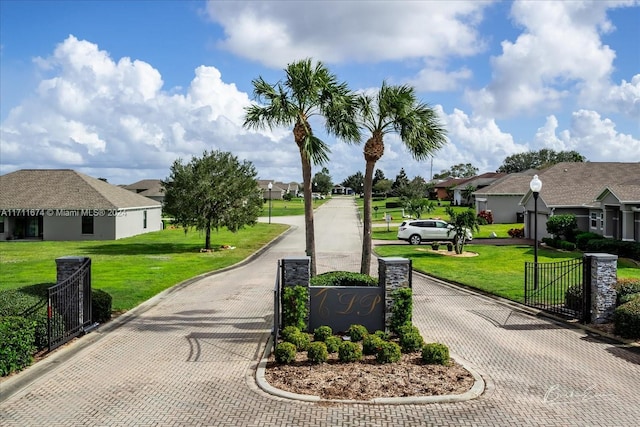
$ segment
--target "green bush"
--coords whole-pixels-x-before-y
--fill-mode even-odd
[[[393,302],[392,311],[391,309],[390,330],[396,334],[401,326],[412,321],[412,288],[400,288],[393,292],[392,296]]]
[[[308,302],[309,298],[307,287],[301,286],[290,286],[283,289],[283,326],[295,326],[302,331],[307,331]]]
[[[617,280],[615,287],[617,294],[617,305],[620,305],[622,303],[622,299],[631,294],[640,293],[640,279],[630,278],[622,278]]]
[[[550,247],[556,248],[560,248],[561,240],[557,238],[545,237],[541,238],[541,242]]]
[[[615,333],[625,338],[632,338],[630,339],[640,338],[640,298],[635,298],[630,301],[619,306],[614,311],[613,318],[615,330]]]
[[[314,342],[310,344],[310,345],[307,351],[307,356],[308,360],[312,362],[317,364],[326,362],[328,358],[328,352],[326,344],[323,342]]]
[[[282,342],[277,345],[274,354],[276,362],[282,364],[288,364],[295,360],[296,356],[296,346],[288,342]]]
[[[640,243],[629,241],[623,241],[603,238],[605,239],[593,239],[588,241],[586,252],[598,252],[614,254],[618,255],[620,257],[629,258],[640,262]]]
[[[420,350],[424,344],[424,340],[418,331],[413,331],[411,332],[402,334],[399,338],[399,344],[401,349],[403,353],[409,353]]]
[[[584,252],[587,248],[588,242],[592,240],[605,238],[601,235],[596,233],[587,232],[577,234],[575,239],[577,248]]]
[[[310,280],[310,286],[354,286],[377,287],[379,283],[377,279],[365,274],[343,271],[333,271],[314,276]]]
[[[105,291],[98,289],[92,289],[92,321],[99,323],[105,323],[111,319],[112,305],[112,296]]]
[[[627,294],[621,297],[619,297],[619,304],[617,305],[621,305],[631,301],[635,299],[640,299],[640,293],[633,293],[631,294]]]
[[[376,361],[379,363],[394,363],[399,361],[401,357],[401,347],[397,344],[393,342],[386,341],[382,341],[382,344],[380,345],[376,354]]]
[[[338,357],[341,362],[353,362],[358,361],[362,359],[362,351],[360,346],[356,343],[349,341],[343,341],[339,346],[338,353]]]
[[[565,292],[565,308],[576,311],[582,311],[583,307],[583,289],[582,284],[576,284],[569,287]]]
[[[564,237],[565,240],[571,241],[575,240],[575,231],[577,228],[577,217],[573,214],[565,214],[561,215],[554,215],[548,218],[546,225],[547,231],[557,239]]]
[[[362,350],[364,355],[373,355],[377,353],[379,348],[386,341],[374,334],[371,334],[364,337],[362,346]]]
[[[34,344],[37,350],[40,350],[48,347],[48,322],[47,305],[48,295],[47,291],[48,287],[55,285],[55,283],[44,283],[16,289],[6,290],[0,291],[0,317],[5,316],[19,316],[35,322],[35,331]],[[56,316],[60,321],[60,315],[54,310],[53,316]],[[62,325],[65,322],[57,322]]]
[[[28,366],[32,363],[35,350],[35,322],[18,316],[6,316],[0,318],[0,376],[6,376],[11,373],[22,369]]]
[[[281,336],[284,341],[286,341],[290,342],[291,337],[292,337],[300,333],[301,333],[300,329],[295,326],[285,326],[282,331]]]
[[[327,349],[329,353],[335,353],[337,352],[342,341],[339,337],[335,336],[331,336],[326,338],[324,342],[325,342]]]
[[[362,341],[364,337],[368,335],[368,331],[367,328],[362,325],[354,324],[355,325],[351,325],[347,331],[347,335],[350,337],[352,342],[358,342]]]
[[[305,351],[309,348],[311,341],[310,337],[307,333],[303,332],[298,333],[293,335],[289,337],[286,341],[291,343],[295,345],[298,351]]]
[[[425,363],[430,364],[448,365],[450,360],[448,347],[446,345],[438,343],[431,343],[425,344],[422,348],[422,359]]]
[[[576,248],[576,244],[568,241],[564,241],[564,240],[559,242],[559,249],[561,249],[567,251],[574,251]]]
[[[387,333],[387,332],[380,330],[376,330],[374,333],[374,335],[380,337],[382,340],[387,341],[390,339],[390,334]]]
[[[513,228],[508,230],[508,235],[513,238],[524,238],[524,228]]]
[[[330,326],[321,326],[315,329],[314,332],[314,340],[317,341],[325,341],[328,337],[333,335],[333,332]]]

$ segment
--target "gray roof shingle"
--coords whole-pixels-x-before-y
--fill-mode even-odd
[[[0,176],[0,209],[64,209],[69,210],[86,209],[160,208],[160,203],[122,188],[69,169],[24,169]]]

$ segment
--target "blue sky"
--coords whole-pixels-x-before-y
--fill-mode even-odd
[[[392,180],[403,167],[410,178],[419,175],[425,178],[458,163],[471,163],[483,172],[496,170],[508,155],[543,148],[578,151],[592,161],[640,162],[640,1],[542,1],[488,2],[476,1],[248,1],[0,1],[0,174],[24,168],[71,168],[119,185],[147,178],[167,178],[172,161],[201,155],[204,150],[221,149],[254,163],[261,179],[301,182],[300,159],[289,128],[257,132],[242,129],[244,108],[252,102],[251,80],[260,76],[273,83],[280,79],[287,63],[307,57],[322,61],[355,91],[375,90],[384,81],[414,85],[421,100],[435,108],[448,132],[449,143],[434,155],[433,162],[413,160],[396,136],[385,137],[385,154],[377,165]],[[335,183],[364,168],[362,145],[348,145],[322,134],[322,123],[312,123],[332,149],[327,166]]]

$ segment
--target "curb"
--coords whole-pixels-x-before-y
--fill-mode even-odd
[[[286,391],[274,387],[268,383],[265,377],[266,366],[269,355],[269,349],[272,348],[273,336],[271,335],[265,347],[263,356],[258,365],[256,370],[255,377],[256,383],[260,389],[269,394],[285,399],[309,402],[344,403],[351,404],[383,404],[387,405],[391,404],[395,405],[416,404],[447,403],[463,402],[477,398],[483,394],[487,385],[483,375],[481,375],[475,367],[465,360],[453,354],[449,354],[453,359],[471,373],[474,379],[474,385],[465,393],[453,395],[422,396],[404,397],[393,397],[375,398],[368,400],[357,400],[323,399],[318,396],[312,395],[304,395]]]

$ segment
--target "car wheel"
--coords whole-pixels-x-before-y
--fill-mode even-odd
[[[421,238],[419,235],[415,234],[411,236],[410,235],[409,242],[412,245],[419,245],[421,242]]]

